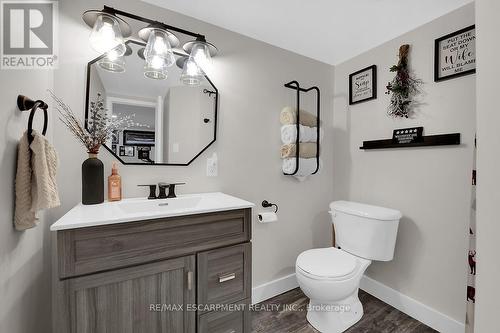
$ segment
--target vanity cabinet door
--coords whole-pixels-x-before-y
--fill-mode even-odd
[[[195,285],[194,281],[195,259],[194,255],[108,272],[70,279],[68,285],[72,332],[79,333],[194,333],[196,317],[194,311],[187,311],[187,304],[195,303]]]

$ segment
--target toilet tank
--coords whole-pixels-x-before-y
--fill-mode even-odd
[[[389,261],[393,259],[399,221],[402,216],[401,212],[392,209],[347,201],[335,201],[330,204],[330,212],[335,229],[336,243],[341,249],[354,255],[370,260],[385,261]]]

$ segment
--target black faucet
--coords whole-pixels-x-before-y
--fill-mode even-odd
[[[137,185],[140,186],[148,186],[150,189],[150,193],[148,197],[148,199],[160,199],[171,198],[175,198],[177,197],[175,193],[175,186],[178,185],[183,185],[186,183],[168,183],[160,182],[162,183],[158,183],[159,193],[157,197],[156,194],[156,186],[158,186],[154,184],[142,185]],[[167,195],[166,191],[167,187],[169,190]]]
[[[176,198],[175,189],[176,185],[183,185],[186,183],[158,183],[159,191],[158,199],[171,198]],[[168,195],[166,193],[166,188],[169,188]]]
[[[146,185],[139,185],[137,186],[145,187],[149,187],[150,191],[150,193],[148,197],[148,199],[156,199],[156,185],[154,184],[150,184]]]

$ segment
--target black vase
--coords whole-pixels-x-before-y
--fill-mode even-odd
[[[89,158],[84,161],[82,165],[82,204],[86,205],[99,204],[104,202],[104,170],[103,163],[97,158],[97,154],[89,153]]]

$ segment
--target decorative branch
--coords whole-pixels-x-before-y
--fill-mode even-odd
[[[388,115],[395,117],[400,117],[409,118],[413,110],[413,98],[421,92],[420,88],[423,83],[423,81],[415,77],[408,68],[408,56],[410,45],[406,44],[399,47],[399,60],[398,64],[391,67],[389,72],[396,72],[396,76],[392,81],[388,83],[386,94],[391,95],[390,104],[388,108]]]
[[[77,117],[71,108],[66,104],[49,89],[50,95],[56,103],[56,108],[59,114],[59,118],[63,124],[67,127],[73,136],[86,148],[89,153],[97,154],[101,146],[111,139],[115,131],[121,131],[127,128],[134,127],[142,127],[143,125],[133,122],[133,118],[135,118],[135,114],[125,116],[109,117],[107,111],[104,107],[104,101],[100,93],[98,93],[96,101],[91,101],[90,104],[88,119],[84,121]]]

